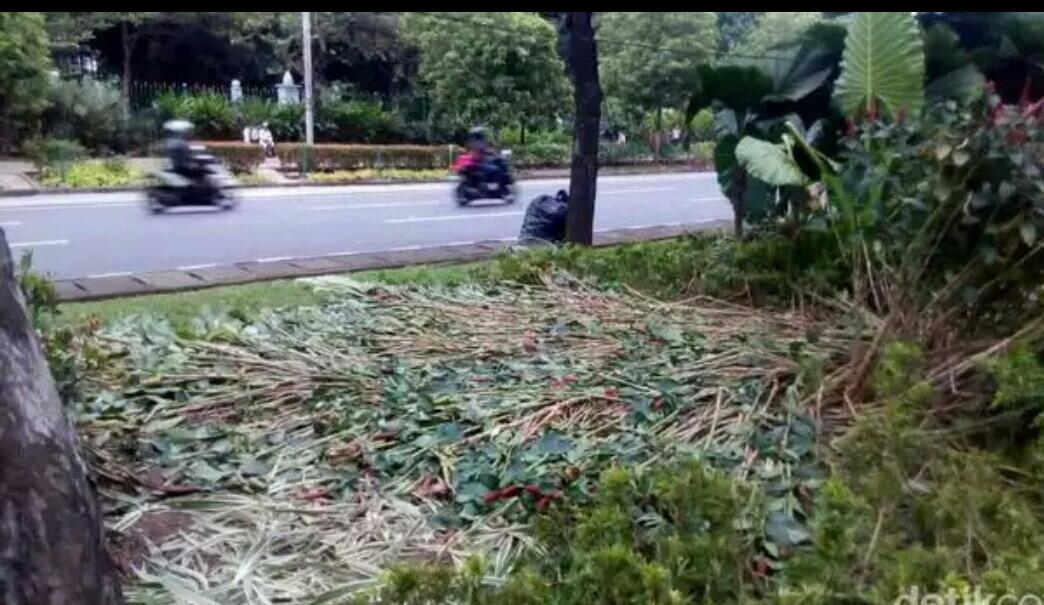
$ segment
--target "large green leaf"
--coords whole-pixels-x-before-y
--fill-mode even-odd
[[[840,76],[837,81],[835,91],[845,114],[852,115],[875,111],[893,116],[902,112],[918,113],[924,101],[924,82],[925,65],[922,35],[912,12],[864,12],[856,15],[847,32]]]
[[[802,172],[783,146],[747,136],[742,139],[736,147],[735,152],[737,163],[753,176],[771,185],[779,187],[791,185],[796,186],[803,185],[806,180]]]

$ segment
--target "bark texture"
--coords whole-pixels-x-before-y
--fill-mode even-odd
[[[560,28],[560,36],[564,37],[562,45],[574,87],[575,118],[573,151],[570,178],[570,195],[566,229],[566,241],[582,245],[591,245],[592,241],[598,166],[599,130],[603,97],[599,79],[597,50],[592,12],[567,12],[561,18],[565,21]]]
[[[0,605],[109,605],[123,602],[118,577],[105,549],[104,530],[96,495],[79,452],[74,427],[60,401],[39,342],[29,320],[14,272],[13,261],[4,233],[0,229]]]

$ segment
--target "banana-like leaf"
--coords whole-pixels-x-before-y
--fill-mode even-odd
[[[881,113],[894,116],[903,111],[912,114],[919,112],[923,104],[925,63],[922,35],[912,12],[862,12],[855,16],[848,29],[840,74],[835,87],[835,93],[845,114]]]
[[[736,147],[735,154],[738,165],[742,167],[754,177],[770,185],[779,187],[786,186],[800,186],[806,183],[806,178],[796,163],[783,146],[747,136],[742,139]]]
[[[926,88],[926,95],[929,100],[934,101],[953,99],[963,103],[971,102],[983,91],[985,84],[985,79],[981,73],[975,66],[967,65],[949,72],[933,80]]]

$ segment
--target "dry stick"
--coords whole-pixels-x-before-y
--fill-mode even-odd
[[[880,535],[884,520],[885,511],[882,507],[878,512],[877,518],[872,536],[866,552],[863,559],[861,566],[865,572],[866,571]]]
[[[718,415],[720,411],[722,400],[723,389],[720,386],[717,393],[711,427],[704,440],[703,448],[707,448],[714,433],[716,431],[718,419]]]

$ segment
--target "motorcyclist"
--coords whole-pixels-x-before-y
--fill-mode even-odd
[[[467,136],[466,143],[467,152],[458,159],[454,167],[457,172],[464,174],[472,181],[476,179],[480,182],[489,181],[496,169],[493,161],[496,156],[487,138],[485,130],[481,127],[475,127],[470,130]]]
[[[190,180],[193,184],[214,191],[220,188],[204,165],[195,158],[190,142],[194,128],[191,122],[183,120],[173,120],[164,123],[164,131],[166,135],[165,148],[166,154],[171,165],[171,171]]]

